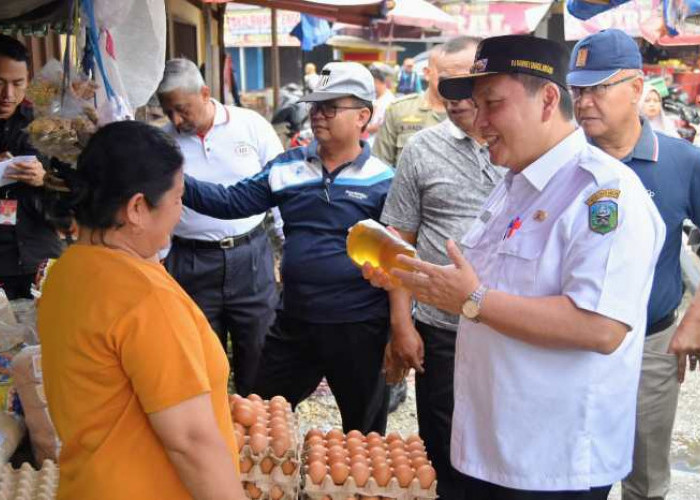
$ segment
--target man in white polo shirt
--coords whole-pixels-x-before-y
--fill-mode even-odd
[[[264,214],[233,220],[222,220],[206,216],[184,207],[181,220],[174,232],[172,248],[166,260],[167,269],[202,309],[226,350],[229,332],[232,344],[232,368],[237,392],[245,396],[251,392],[265,336],[274,320],[277,295],[274,277],[272,252],[263,224]],[[282,152],[282,146],[273,128],[262,116],[251,110],[223,105],[210,97],[210,91],[194,63],[185,59],[173,59],[166,63],[164,77],[157,91],[163,110],[171,122],[165,128],[180,144],[185,160],[184,171],[195,178],[228,186],[261,172],[266,163]]]
[[[485,39],[480,45],[470,74],[440,81],[440,94],[451,100],[472,97],[478,109],[476,125],[488,143],[491,162],[508,167],[510,171],[486,201],[478,217],[462,240],[461,250],[452,240],[446,246],[453,265],[441,266],[402,257],[415,271],[391,271],[417,300],[461,315],[456,348],[451,458],[453,466],[467,476],[466,500],[606,499],[612,484],[626,476],[631,468],[634,437],[635,404],[646,321],[646,311],[655,265],[665,237],[665,225],[637,176],[618,161],[589,145],[582,130],[574,129],[572,100],[565,86],[569,53],[554,41],[519,35]],[[388,276],[365,266],[365,276],[388,289]]]

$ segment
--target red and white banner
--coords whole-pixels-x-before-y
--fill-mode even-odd
[[[459,34],[482,38],[494,36],[516,34],[524,34],[533,32],[552,6],[550,1],[536,2],[505,2],[494,1],[490,2],[443,4],[443,9],[457,19],[459,24]]]

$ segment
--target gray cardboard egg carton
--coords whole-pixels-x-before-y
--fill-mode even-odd
[[[383,487],[379,486],[374,478],[370,477],[364,487],[359,487],[352,476],[348,476],[344,484],[340,485],[335,484],[328,473],[319,485],[314,484],[305,470],[303,490],[306,498],[313,500],[321,500],[325,497],[329,497],[333,500],[344,500],[354,495],[389,498],[400,500],[431,500],[437,498],[436,488],[437,482],[433,481],[429,489],[421,488],[418,478],[414,477],[407,487],[402,488],[396,477],[392,477],[387,485]]]
[[[297,500],[300,486],[300,471],[301,467],[300,456],[300,442],[298,434],[298,423],[296,415],[289,409],[287,415],[291,442],[290,447],[281,457],[277,457],[270,445],[261,453],[255,454],[249,444],[249,436],[245,436],[245,442],[239,454],[240,459],[249,458],[253,461],[253,466],[247,473],[240,472],[241,480],[245,483],[250,482],[255,484],[263,493],[259,500],[268,500],[270,491],[275,484],[285,492],[281,500]],[[273,463],[272,470],[268,473],[263,472],[261,468],[262,461],[269,457]],[[294,466],[294,471],[290,474],[284,474],[281,465],[286,462],[291,462]]]
[[[38,471],[32,468],[28,463],[24,463],[19,470],[13,469],[10,464],[5,464],[0,470],[0,500],[55,500],[59,476],[59,470],[56,464],[49,460],[45,460],[40,470]]]

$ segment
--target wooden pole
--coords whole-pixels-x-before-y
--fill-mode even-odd
[[[225,77],[224,72],[226,67],[225,60],[226,62],[227,53],[225,47],[224,36],[224,32],[227,27],[225,22],[226,14],[226,4],[222,4],[220,7],[218,12],[219,16],[217,20],[217,33],[218,37],[217,44],[219,48],[219,70],[220,102],[225,103]]]
[[[273,112],[278,108],[279,104],[280,82],[280,67],[277,25],[277,9],[272,7],[271,12],[271,70],[273,93]]]

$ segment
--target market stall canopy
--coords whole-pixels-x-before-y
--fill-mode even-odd
[[[457,20],[449,14],[424,0],[396,0],[395,6],[387,14],[385,20],[377,21],[377,24],[389,24],[422,28],[424,29],[444,31],[457,32],[458,24]]]
[[[700,43],[700,35],[682,32],[677,36],[673,37],[668,35],[663,28],[663,20],[661,10],[662,0],[654,0],[648,1],[632,0],[584,21],[576,18],[568,10],[564,8],[564,31],[566,40],[579,40],[589,35],[605,29],[616,28],[635,38],[643,38],[653,44],[665,46],[682,45],[696,45]]]
[[[504,35],[532,33],[548,13],[552,5],[552,0],[518,1],[479,1],[471,3],[451,3],[443,5],[443,9],[457,20],[459,27],[459,33],[466,33],[473,37],[482,38]]]
[[[369,25],[373,19],[383,18],[386,14],[387,9],[393,6],[393,0],[247,0],[234,2],[309,14],[330,20],[362,25]],[[204,3],[228,3],[229,0],[204,0]]]
[[[68,0],[1,0],[0,5],[0,32],[14,33],[19,32],[25,35],[46,35],[50,29],[60,33],[66,33],[71,28],[71,10],[72,2]]]

